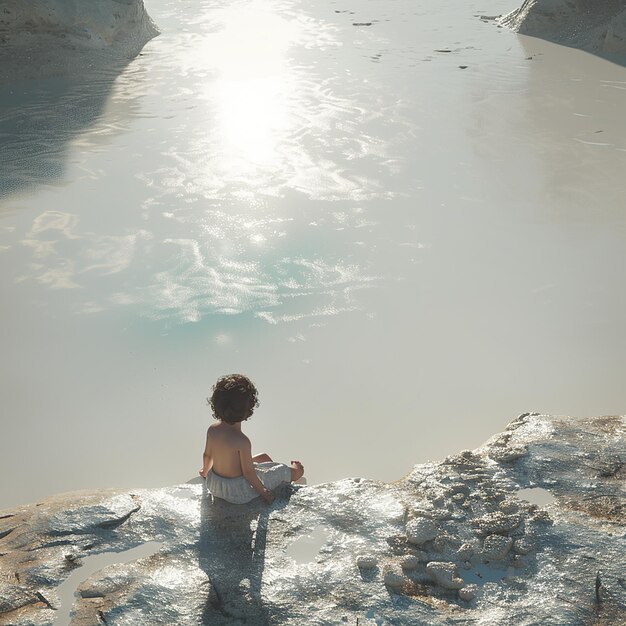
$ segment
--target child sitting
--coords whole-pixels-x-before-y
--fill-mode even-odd
[[[281,463],[275,463],[266,453],[252,456],[250,439],[241,431],[241,422],[248,419],[258,405],[257,390],[253,383],[245,376],[237,374],[220,377],[212,388],[212,395],[208,400],[212,408],[213,416],[219,421],[208,428],[205,449],[203,455],[203,466],[199,473],[206,481],[207,487],[212,495],[235,504],[244,504],[260,495],[267,504],[273,501],[271,490],[282,484],[298,480],[304,475],[304,466],[298,461],[292,461],[290,467]]]

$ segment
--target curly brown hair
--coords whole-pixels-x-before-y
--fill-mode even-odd
[[[207,400],[211,407],[214,418],[232,424],[247,420],[252,415],[255,408],[259,405],[257,389],[247,376],[240,374],[233,374],[220,377],[212,387],[212,394]]]

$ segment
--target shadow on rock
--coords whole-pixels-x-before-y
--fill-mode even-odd
[[[245,505],[235,505],[213,497],[204,487],[201,508],[201,524],[198,551],[200,568],[209,576],[210,588],[202,616],[202,624],[223,624],[246,623],[260,625],[270,624],[268,611],[262,600],[261,591],[269,517],[271,512],[287,505],[289,496],[275,500],[271,508],[259,499]]]

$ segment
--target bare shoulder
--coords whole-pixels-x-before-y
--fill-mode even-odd
[[[228,445],[235,449],[243,451],[247,450],[251,450],[251,443],[249,439],[245,434],[240,431],[232,431],[227,432],[224,438]]]
[[[208,427],[207,434],[207,438],[217,444],[221,443],[233,448],[242,449],[251,448],[251,444],[249,439],[245,434],[240,431],[221,423],[216,423]]]
[[[243,432],[239,431],[233,434],[235,435],[232,441],[236,442],[237,447],[243,449],[247,448],[251,448],[251,443],[249,439]]]

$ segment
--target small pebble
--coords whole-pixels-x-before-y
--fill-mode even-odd
[[[500,503],[499,508],[503,513],[515,513],[519,510],[519,506],[516,502],[512,500],[506,499]]]
[[[520,554],[524,555],[530,553],[534,548],[534,544],[525,538],[520,538],[514,542],[514,551]]]
[[[356,560],[357,566],[362,569],[371,569],[376,567],[378,562],[376,557],[372,555],[359,555]]]
[[[500,535],[488,535],[485,539],[483,545],[483,555],[486,560],[490,561],[501,560],[507,555],[513,544],[513,540],[511,538]]]
[[[477,585],[471,584],[458,590],[458,594],[461,599],[465,601],[471,601],[475,597],[477,589]]]
[[[460,589],[465,585],[464,581],[458,576],[458,570],[456,564],[449,562],[431,562],[426,565],[427,572],[436,583],[441,586],[448,589]]]
[[[417,556],[413,555],[405,555],[400,559],[400,564],[403,570],[412,570],[418,567],[420,561]]]
[[[416,518],[409,521],[406,526],[406,532],[407,540],[411,543],[418,545],[422,544],[433,539],[437,536],[438,529],[434,522],[426,518]]]
[[[390,588],[398,590],[402,588],[408,581],[404,576],[393,571],[390,570],[385,573],[384,578],[384,584]]]

